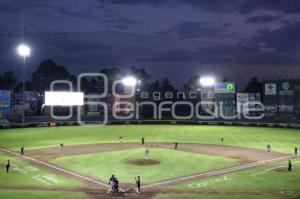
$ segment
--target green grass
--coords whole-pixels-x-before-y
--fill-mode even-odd
[[[152,199],[200,199],[198,198],[205,199],[291,199],[294,197],[290,196],[286,196],[280,195],[282,196],[266,195],[239,195],[241,194],[234,195],[223,195],[219,194],[217,195],[213,194],[209,195],[199,194],[200,195],[192,194],[158,194],[157,196]]]
[[[150,158],[161,162],[160,164],[143,166],[132,165],[127,163],[128,160],[140,159],[144,158],[144,149],[135,149],[111,152],[97,153],[64,157],[54,160],[53,162],[58,165],[71,170],[76,171],[82,174],[106,181],[107,182],[112,173],[116,175],[122,183],[134,183],[134,177],[140,175],[142,178],[143,183],[148,183],[155,182],[167,179],[176,178],[210,170],[221,168],[234,165],[236,161],[232,159],[218,157],[178,151],[166,149],[158,149],[150,148]]]
[[[293,166],[293,173],[287,173],[287,161],[281,161],[283,162],[269,164],[255,168],[224,175],[225,176],[218,176],[192,182],[186,183],[179,185],[171,186],[171,188],[182,189],[197,190],[214,189],[218,190],[223,189],[231,190],[229,189],[238,190],[272,190],[295,191],[300,191],[300,159],[299,158],[292,160]],[[286,170],[285,172],[280,172],[273,170],[279,166]]]
[[[36,191],[16,190],[0,190],[0,198],[7,199],[24,199],[28,198],[33,199],[50,198],[61,199],[88,199],[88,198],[85,194],[81,193],[64,192],[52,191]]]
[[[8,156],[0,152],[0,163],[1,167],[0,174],[0,185],[11,186],[31,186],[54,187],[84,187],[84,185],[77,181],[69,179],[59,175],[57,175],[37,166],[28,163]],[[5,166],[5,162],[9,159],[12,165],[10,173],[6,173]]]
[[[55,146],[64,141],[65,145],[70,145],[96,143],[108,143],[117,142],[119,136],[123,136],[124,140],[130,142],[139,142],[142,136],[146,137],[146,141],[163,142],[180,142],[199,143],[220,144],[220,138],[224,136],[226,145],[230,145],[255,148],[265,149],[266,145],[270,143],[274,151],[289,153],[293,153],[293,148],[298,145],[299,149],[300,137],[300,129],[294,129],[273,128],[251,127],[241,127],[219,126],[201,126],[179,125],[110,125],[106,126],[83,126],[61,127],[26,128],[14,129],[0,129],[0,146],[14,150],[18,150],[24,144],[25,149],[40,148]]]

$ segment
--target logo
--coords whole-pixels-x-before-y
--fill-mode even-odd
[[[214,86],[214,93],[235,93],[235,83],[229,82],[227,83],[216,83]]]
[[[274,83],[269,83],[265,84],[265,95],[276,95],[276,84]]]
[[[290,86],[291,85],[287,82],[283,82],[285,83],[282,83],[282,88],[285,90],[289,90]]]

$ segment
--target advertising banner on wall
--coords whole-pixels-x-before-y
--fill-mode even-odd
[[[300,118],[300,81],[298,81],[295,85],[295,99],[294,97],[295,101],[295,110],[296,116],[297,114]]]
[[[41,102],[42,99],[39,93],[35,92],[27,91],[25,91],[25,99],[24,97],[25,103],[25,113],[28,115],[34,115],[38,113],[39,111],[39,106]],[[23,104],[22,93],[16,93],[14,99],[14,106],[13,110],[14,115],[20,115],[22,112],[22,108],[18,107],[20,106],[24,106],[21,104]]]
[[[251,102],[261,102],[261,94],[259,93],[237,93],[237,112],[238,114],[242,114],[243,108],[247,108],[246,110],[250,109],[258,108],[257,105],[253,104],[251,104]],[[249,107],[245,107],[246,103],[250,103],[248,106]],[[249,114],[248,110],[246,113],[247,114]],[[253,114],[255,114],[254,112]]]
[[[224,83],[216,83],[214,86],[214,93],[235,93],[235,83],[231,82],[226,82]]]
[[[134,113],[135,109],[135,104],[136,98],[135,93],[133,96],[129,97],[116,96],[112,96],[112,104],[113,102],[112,111],[113,111],[115,115],[124,116]],[[130,95],[131,93],[132,92],[136,92],[131,90],[135,88],[134,87],[124,86],[124,88],[121,94],[119,92],[119,95]],[[133,104],[131,105],[128,104]]]
[[[277,88],[276,83],[266,83],[265,85],[264,92],[265,90],[265,95],[276,95],[277,91]]]
[[[278,83],[278,112],[281,113],[293,113],[294,111],[294,81],[281,81],[279,82]]]
[[[295,112],[295,106],[297,106],[297,102],[295,96],[296,98],[297,93],[295,85],[297,81],[295,80],[276,80],[272,81],[269,81],[265,82],[264,87],[264,94],[263,98],[266,112],[266,117],[280,117],[281,115],[288,116],[293,116]]]
[[[249,102],[249,94],[247,93],[237,93],[237,112],[239,115],[242,114],[242,110],[244,105],[248,102]]]
[[[11,92],[6,90],[0,90],[0,118],[3,117],[8,117],[10,115],[11,105]]]

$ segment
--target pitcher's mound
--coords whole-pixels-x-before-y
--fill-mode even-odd
[[[136,160],[131,160],[127,161],[128,164],[142,166],[153,165],[160,164],[160,161],[151,159],[134,159]]]

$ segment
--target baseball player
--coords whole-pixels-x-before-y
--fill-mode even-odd
[[[20,150],[20,155],[23,156],[24,154],[24,146],[22,146]]]
[[[135,177],[135,179],[137,188],[136,192],[140,194],[141,192],[141,183],[140,176],[139,176]]]
[[[148,148],[145,150],[145,159],[149,159],[148,158],[150,152]]]
[[[177,150],[178,148],[178,142],[175,142],[175,144],[174,149]]]
[[[115,176],[113,175],[112,175],[109,180],[109,183],[107,183],[111,186],[110,187],[107,193],[109,193],[113,191],[114,189]]]
[[[6,173],[8,173],[10,168],[10,160],[7,160],[6,163]]]
[[[222,136],[221,141],[222,144],[224,142],[224,138]]]
[[[267,146],[267,152],[271,152],[271,145],[269,143]]]
[[[144,145],[145,141],[144,137],[142,137],[141,140],[142,145]]]
[[[297,152],[298,150],[296,146],[294,149],[295,156],[297,156]]]
[[[288,172],[292,172],[292,165],[291,160],[289,160],[288,165]]]
[[[64,144],[62,143],[60,143],[60,150],[63,150],[64,148]]]
[[[119,182],[117,178],[114,179],[113,188],[113,193],[118,193],[119,191]]]

